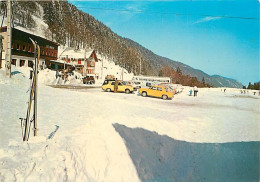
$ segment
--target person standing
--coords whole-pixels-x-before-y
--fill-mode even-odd
[[[194,97],[197,96],[198,89],[195,85],[194,88]]]
[[[118,87],[118,82],[117,78],[116,78],[114,86],[114,93],[117,93]]]
[[[189,96],[192,96],[192,89],[190,89],[189,94]]]

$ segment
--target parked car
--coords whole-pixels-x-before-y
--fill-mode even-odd
[[[95,84],[95,80],[93,76],[87,76],[83,78],[83,84]]]
[[[122,81],[126,84],[124,85],[129,85],[133,86],[134,90],[135,91],[136,91],[142,86],[138,86],[134,83],[136,82],[130,81]]]
[[[138,81],[134,81],[133,84],[134,90],[138,90],[137,89],[141,88],[142,83]]]
[[[115,80],[115,79],[114,75],[107,75],[105,78],[105,80]]]
[[[177,90],[174,84],[164,83],[160,83],[159,86],[162,86],[166,88],[164,89],[170,92],[174,92],[172,93],[175,94],[177,93]]]
[[[165,100],[168,99],[172,99],[173,97],[173,92],[171,92],[165,89],[165,87],[161,86],[152,86],[149,88],[140,88],[139,90],[139,94],[140,94],[144,97],[148,96],[161,98]]]
[[[134,90],[133,86],[129,85],[126,85],[126,83],[122,81],[118,81],[118,90],[116,91],[120,92],[124,92],[128,94],[128,93],[132,93]],[[107,80],[105,80],[102,86],[102,89],[105,91],[109,92],[114,91],[114,89],[115,81]]]

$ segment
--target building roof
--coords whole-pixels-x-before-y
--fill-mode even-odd
[[[68,63],[63,61],[63,60],[58,59],[56,60],[51,60],[49,61],[54,62],[68,65],[74,66],[74,64]]]
[[[54,45],[59,46],[59,44],[55,42],[49,40],[45,38],[38,35],[33,34],[32,32],[26,31],[24,30],[26,29],[21,30],[17,28],[12,28],[12,38],[22,40],[26,42],[31,43],[31,40],[30,42],[29,37],[37,41],[40,45],[44,45],[43,41],[50,43]],[[6,32],[7,30],[7,26],[3,27],[0,27],[0,33],[2,32]],[[22,34],[24,35],[21,35]]]
[[[76,50],[73,48],[68,48],[64,50],[60,55],[61,58],[63,58],[67,56],[68,56],[68,58],[80,59],[84,59],[85,55],[85,49],[80,49]],[[86,58],[89,58],[93,52],[95,50],[91,49],[87,49],[86,52]]]

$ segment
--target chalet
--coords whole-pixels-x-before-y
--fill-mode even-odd
[[[98,79],[98,74],[96,71],[96,62],[98,62],[98,59],[95,50],[91,49],[80,49],[76,50],[72,48],[67,48],[60,54],[59,59],[63,60],[65,62],[74,66],[76,70],[80,72],[83,76],[89,77],[93,77],[94,79]],[[86,57],[86,61],[85,59]]]
[[[39,64],[41,68],[47,67],[46,66],[46,61],[53,61],[57,60],[58,48],[59,44],[56,43],[48,40],[39,36],[34,35],[15,28],[12,28],[12,59],[11,64],[21,67],[24,66],[32,67],[33,66],[34,56],[34,50],[33,45],[30,40],[29,38],[33,39],[35,41],[39,44],[40,48],[40,57]],[[7,48],[7,27],[0,27],[0,35],[4,36],[3,43],[3,52],[5,52]]]

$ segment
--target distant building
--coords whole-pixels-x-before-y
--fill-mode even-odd
[[[161,77],[149,76],[145,76],[139,75],[141,76],[134,76],[132,80],[133,82],[137,83],[143,87],[148,87],[152,85],[156,85],[164,83],[168,83],[167,84],[171,83],[171,78],[169,77]]]
[[[98,74],[96,71],[96,62],[98,62],[98,59],[95,50],[91,49],[87,49],[85,52],[85,49],[80,49],[76,50],[73,48],[67,48],[60,54],[59,59],[64,61],[65,62],[74,66],[76,70],[80,72],[83,76],[92,77],[95,79],[98,79]],[[83,59],[86,58],[86,61]]]
[[[40,67],[45,67],[46,65],[46,61],[52,62],[53,61],[57,60],[58,48],[59,44],[56,43],[48,40],[39,36],[34,35],[15,28],[12,28],[12,55],[11,60],[12,58],[11,64],[21,67],[24,66],[32,67],[33,66],[34,56],[34,50],[33,45],[30,40],[29,38],[33,39],[35,41],[39,44],[40,48],[40,58],[39,63]],[[3,43],[3,52],[6,52],[7,46],[7,27],[0,27],[0,35],[4,36]],[[3,68],[4,64],[0,64]]]

